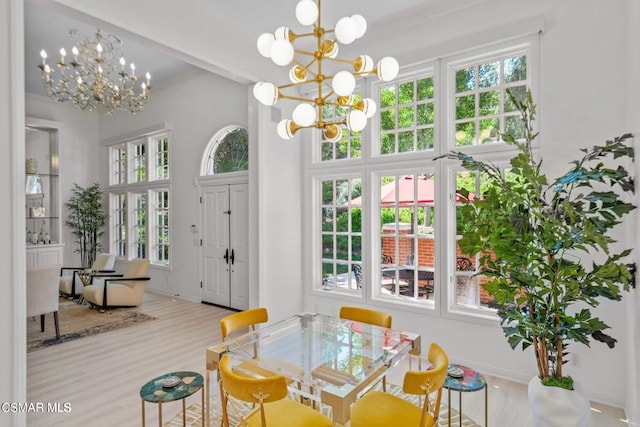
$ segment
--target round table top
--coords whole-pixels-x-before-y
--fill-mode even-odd
[[[151,380],[140,388],[140,397],[147,402],[160,403],[168,402],[182,399],[191,395],[197,391],[202,387],[204,380],[203,376],[196,372],[186,371],[179,371],[162,375]],[[162,380],[172,376],[181,377],[181,381],[176,385],[172,387],[163,387]]]
[[[445,382],[443,387],[454,391],[467,392],[477,391],[486,387],[486,381],[482,374],[466,366],[455,364],[450,364],[448,368],[458,368],[463,371],[463,375],[461,378],[457,378],[447,375]]]

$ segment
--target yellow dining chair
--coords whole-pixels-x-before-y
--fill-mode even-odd
[[[431,427],[437,425],[443,385],[447,376],[448,362],[448,356],[438,344],[432,343],[429,350],[428,359],[433,364],[433,368],[425,371],[405,371],[403,386],[403,392],[422,396],[424,403],[419,407],[397,396],[377,391],[371,391],[355,402],[351,408],[351,427],[384,427],[391,426],[416,427]],[[435,402],[431,401],[428,396],[436,392]]]
[[[250,427],[332,427],[332,420],[313,409],[301,403],[287,398],[288,391],[286,378],[280,374],[261,378],[254,378],[240,375],[233,371],[231,358],[225,354],[221,359],[218,367],[220,379],[220,392],[224,427],[230,427],[228,410],[229,397],[256,405],[248,414],[240,415],[241,419],[239,425]]]
[[[257,324],[266,323],[268,320],[268,312],[266,308],[262,307],[257,307],[259,308],[250,309],[229,315],[220,320],[220,326],[223,343],[227,338],[228,336],[240,330],[246,330],[255,331],[255,327]],[[257,358],[257,349],[254,345],[254,353],[253,357]]]
[[[344,306],[340,308],[339,316],[340,318],[374,325],[387,328],[391,328],[392,322],[392,316],[387,313],[375,310],[357,307],[348,306]],[[386,391],[386,376],[383,376],[382,381],[382,387],[383,391]]]
[[[375,310],[363,308],[347,306],[340,307],[339,317],[343,319],[351,320],[374,325],[387,328],[391,328],[392,322],[392,316],[387,313]]]

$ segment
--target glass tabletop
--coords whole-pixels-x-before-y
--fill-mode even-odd
[[[347,411],[342,417],[348,417],[348,406],[358,397],[410,352],[420,354],[420,339],[419,335],[319,314],[303,313],[259,329],[208,349],[220,357],[225,353],[230,355],[235,369],[248,375],[259,376],[274,373],[282,374],[294,382],[291,389],[315,400],[328,404],[334,408],[334,421],[338,410]]]

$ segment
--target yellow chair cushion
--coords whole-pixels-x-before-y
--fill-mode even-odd
[[[355,402],[351,408],[351,427],[387,427],[392,426],[415,427],[419,427],[422,413],[421,408],[401,398],[387,393],[375,391],[371,391]],[[435,421],[432,415],[427,412],[425,427],[430,427],[435,425]]]
[[[266,426],[262,426],[260,414],[259,410],[255,411],[247,420],[247,427],[332,427],[332,421],[317,411],[309,407],[288,399],[283,399],[273,402],[264,404],[266,422]]]

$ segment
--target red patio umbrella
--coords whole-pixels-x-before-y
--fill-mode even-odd
[[[435,188],[435,181],[423,175],[406,175],[401,177],[397,181],[397,191],[396,188],[396,181],[389,182],[380,188],[380,201],[381,205],[412,205],[417,196],[417,203],[421,204],[434,202]],[[352,204],[358,206],[362,204],[361,196],[352,200]],[[457,195],[456,201],[460,202],[460,196]],[[474,199],[471,193],[469,198]]]

